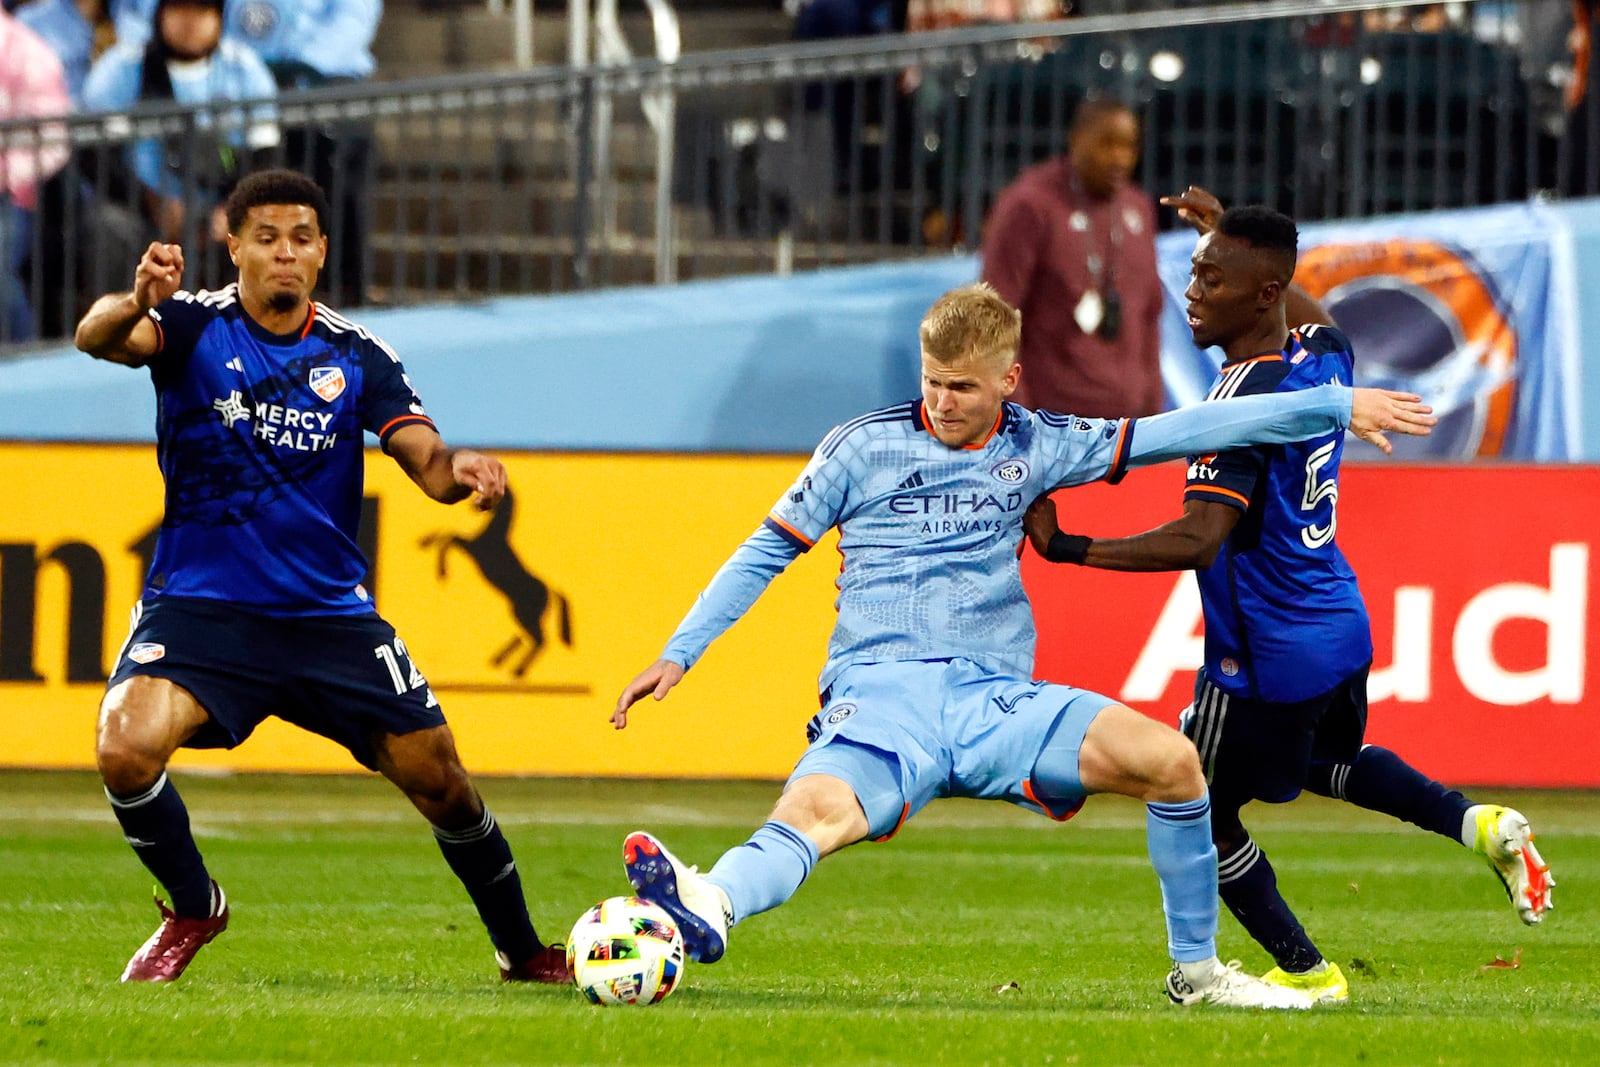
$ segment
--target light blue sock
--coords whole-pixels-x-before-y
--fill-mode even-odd
[[[1161,885],[1171,959],[1181,963],[1202,961],[1214,956],[1219,907],[1218,902],[1217,852],[1211,838],[1209,796],[1177,803],[1147,803],[1147,849]]]
[[[816,846],[804,833],[782,822],[769,821],[755,831],[746,843],[726,852],[707,874],[707,880],[727,893],[732,909],[731,924],[773,908],[787,901],[803,882],[821,857]]]

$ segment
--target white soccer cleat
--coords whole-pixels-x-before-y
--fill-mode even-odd
[[[1201,1003],[1244,1008],[1300,1010],[1312,1008],[1314,1001],[1306,992],[1268,983],[1241,970],[1241,962],[1236,960],[1223,964],[1213,958],[1211,975],[1198,980],[1187,974],[1176,962],[1166,978],[1166,992],[1173,1003],[1191,1007]]]
[[[1556,882],[1533,843],[1534,836],[1526,818],[1516,810],[1496,805],[1479,805],[1474,811],[1476,830],[1473,850],[1485,856],[1504,886],[1522,922],[1529,925],[1540,924],[1546,911],[1552,907],[1551,890]]]
[[[689,956],[698,962],[709,963],[719,960],[725,951],[728,928],[731,922],[725,894],[700,875],[696,867],[683,864],[649,833],[637,831],[628,835],[624,843],[624,860],[628,878],[638,896],[662,908],[677,921]]]

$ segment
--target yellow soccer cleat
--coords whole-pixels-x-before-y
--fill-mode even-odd
[[[1334,1003],[1347,1001],[1349,994],[1348,983],[1339,967],[1334,963],[1326,961],[1319,969],[1301,973],[1287,972],[1277,966],[1260,976],[1262,981],[1285,988],[1299,991],[1307,995],[1315,1003]]]
[[[1477,829],[1472,851],[1485,856],[1505,887],[1522,923],[1533,925],[1540,923],[1546,911],[1552,907],[1551,890],[1556,883],[1548,867],[1532,843],[1534,838],[1527,819],[1516,810],[1496,805],[1479,805],[1473,810]]]

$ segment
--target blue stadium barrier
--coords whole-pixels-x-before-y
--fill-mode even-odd
[[[784,278],[760,277],[361,313],[358,320],[395,347],[448,440],[489,447],[560,451],[807,452],[828,428],[852,414],[908,398],[917,392],[917,322],[934,297],[978,274],[974,256],[827,270]],[[1526,342],[1519,354],[1517,387],[1530,397],[1537,371],[1540,405],[1527,405],[1519,448],[1500,454],[1525,459],[1600,461],[1600,435],[1581,429],[1600,418],[1600,372],[1591,372],[1578,340],[1600,334],[1600,302],[1578,300],[1578,279],[1600,277],[1600,200],[1389,218],[1352,227],[1306,227],[1306,246],[1321,233],[1456,235],[1462,241],[1539,222],[1546,273],[1535,275],[1544,351],[1561,356],[1539,365]],[[0,440],[152,441],[155,406],[147,376],[61,349],[0,365]],[[1195,355],[1168,337],[1168,388],[1209,373]],[[1164,261],[1189,255],[1186,232],[1161,237]],[[1524,299],[1514,284],[1501,295]]]

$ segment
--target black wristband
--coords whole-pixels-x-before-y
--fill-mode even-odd
[[[1052,562],[1084,565],[1092,538],[1085,536],[1058,532],[1053,534],[1047,546],[1045,558]]]

